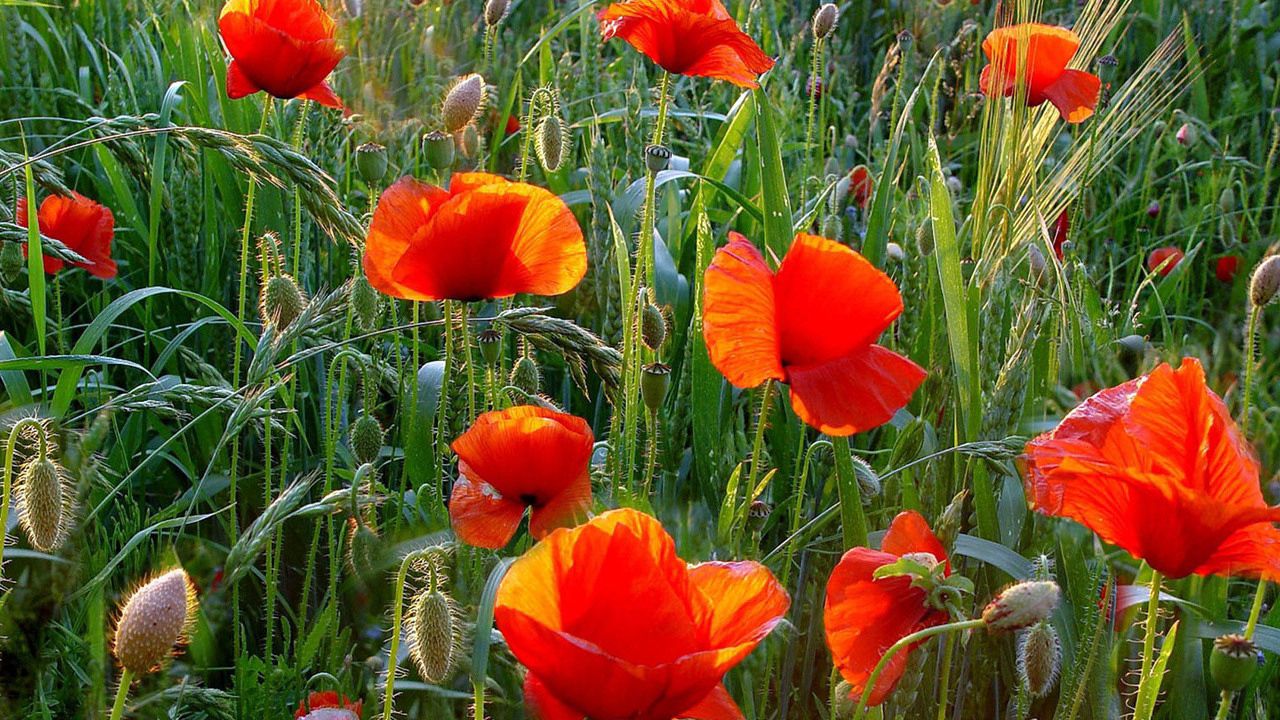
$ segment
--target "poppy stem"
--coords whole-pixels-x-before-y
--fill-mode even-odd
[[[763,384],[759,413],[757,417],[750,461],[750,468],[746,489],[749,494],[754,493],[763,455],[764,433],[768,424],[768,417],[771,407],[775,382],[771,378]]]
[[[392,715],[394,700],[394,682],[397,670],[397,662],[402,629],[404,590],[410,565],[419,557],[424,554],[421,550],[407,554],[403,559],[397,574],[394,590],[392,634],[390,643],[384,697],[384,703],[382,716],[383,720],[390,720]]]
[[[1141,664],[1141,671],[1137,696],[1141,697],[1146,694],[1146,690],[1151,680],[1151,669],[1154,662],[1155,641],[1157,633],[1159,617],[1159,604],[1162,575],[1153,569],[1150,584],[1150,595],[1148,601],[1145,619],[1145,626]]]
[[[1244,339],[1244,374],[1242,390],[1242,405],[1240,421],[1240,433],[1247,441],[1250,424],[1252,392],[1257,355],[1257,324],[1261,311],[1261,307],[1252,307],[1250,311],[1246,327]]]
[[[825,44],[823,38],[815,38],[812,53],[809,82],[807,89],[808,93],[808,109],[805,136],[804,152],[805,170],[806,176],[811,168],[814,155],[812,150],[820,91],[821,75],[821,61]],[[807,181],[801,181],[801,195],[800,209],[803,213],[807,202],[807,195],[808,185]]]
[[[839,503],[845,550],[866,545],[868,541],[868,528],[863,508],[861,488],[854,467],[847,437],[837,437],[832,439],[835,458]]]
[[[1215,715],[1215,720],[1227,720],[1233,703],[1235,692],[1228,690],[1222,690],[1218,709]]]
[[[975,619],[959,621],[927,628],[910,634],[897,641],[884,653],[867,680],[857,707],[853,715],[853,720],[860,720],[864,717],[871,696],[880,676],[893,657],[899,652],[934,636],[977,628],[986,625],[980,617]]]
[[[110,716],[110,720],[119,720],[122,716],[128,693],[128,690],[133,678],[132,672],[127,669],[123,669],[119,682],[119,685],[112,708]]]
[[[945,637],[941,671],[941,677],[938,687],[938,697],[937,720],[946,720],[948,705],[948,697],[950,689],[950,678],[952,662],[954,654],[956,636],[952,634]]]
[[[477,416],[476,409],[476,379],[473,358],[469,313],[469,307],[468,303],[462,303],[460,307],[461,325],[461,348],[466,371],[467,387],[467,425],[473,422]]]
[[[1244,632],[1244,637],[1248,640],[1252,640],[1257,627],[1269,583],[1264,579],[1259,579],[1254,598]]]

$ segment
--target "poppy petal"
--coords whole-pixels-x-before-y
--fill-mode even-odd
[[[931,554],[940,562],[947,562],[947,556],[944,547],[923,516],[917,512],[908,510],[900,513],[894,518],[881,543],[881,551],[900,556],[912,553],[925,552]]]
[[[1073,124],[1080,123],[1086,120],[1094,114],[1100,95],[1101,81],[1099,77],[1087,72],[1076,70],[1065,70],[1058,79],[1044,89],[1044,97],[1057,108],[1062,119]]]
[[[371,222],[366,240],[363,264],[367,279],[374,288],[387,295],[410,300],[432,300],[433,296],[415,291],[393,279],[394,268],[411,243],[422,234],[427,223],[439,206],[448,200],[449,194],[445,190],[407,176],[394,183],[381,194]]]
[[[1272,582],[1280,581],[1280,530],[1265,522],[1251,525],[1237,530],[1221,543],[1213,555],[1203,564],[1195,569],[1195,574],[1202,575],[1214,574],[1228,576],[1241,576],[1257,578]]]
[[[577,479],[571,482],[568,486],[552,497],[550,501],[540,507],[533,507],[530,512],[529,532],[534,538],[540,540],[553,530],[563,527],[571,527],[579,521],[586,518],[592,505],[592,492],[589,472],[585,468]]]
[[[1021,77],[1027,83],[1028,105],[1038,105],[1045,100],[1044,91],[1061,76],[1079,47],[1080,41],[1078,34],[1065,28],[1035,23],[1026,23],[994,29],[983,41],[983,51],[989,62],[1003,69],[999,74],[1006,84],[1001,95],[1013,94],[1014,79]],[[991,71],[985,68],[980,85],[984,93],[989,92],[989,83],[995,79],[990,77]]]
[[[868,346],[885,331],[904,309],[901,295],[892,280],[860,254],[837,242],[817,236],[801,234],[797,236],[779,267],[774,283],[782,358],[785,365],[811,365],[836,359]]]
[[[525,505],[515,500],[507,499],[482,482],[474,482],[463,473],[454,484],[449,501],[449,513],[452,527],[458,538],[469,545],[490,549],[499,549],[507,545],[516,532],[525,511]]]
[[[534,720],[585,720],[585,714],[575,710],[561,701],[547,689],[545,685],[532,673],[528,673],[524,681],[523,690],[525,706],[530,718]]]
[[[743,720],[744,716],[741,710],[723,685],[719,684],[694,706],[680,712],[677,717],[682,720]]]
[[[259,88],[278,98],[287,99],[303,96],[325,80],[346,54],[334,38],[334,22],[316,0],[274,0],[270,2],[230,0],[219,15],[219,31],[236,67],[236,76],[228,75],[228,96],[234,99],[249,94],[248,87]],[[332,100],[321,93],[315,99],[329,105]]]
[[[758,562],[706,562],[689,568],[689,579],[702,601],[695,620],[706,630],[710,644],[715,648],[727,648],[749,643],[753,645],[763,639],[782,619],[790,605],[789,596],[769,570]]]
[[[309,100],[325,106],[337,109],[344,109],[343,103],[328,83],[322,82],[303,92],[297,97]]]
[[[754,387],[768,379],[784,379],[775,321],[776,314],[772,274],[760,253],[750,241],[736,233],[730,233],[729,244],[717,251],[704,276],[703,332],[711,362],[733,385],[742,388]]]
[[[898,410],[906,406],[915,390],[926,377],[925,371],[909,359],[878,345],[872,345],[842,358],[812,366],[787,368],[791,403],[799,418],[827,435],[846,436],[872,429],[889,421]]]
[[[243,71],[238,62],[232,59],[227,67],[226,86],[227,95],[231,99],[239,99],[261,91],[262,89],[253,83]]]

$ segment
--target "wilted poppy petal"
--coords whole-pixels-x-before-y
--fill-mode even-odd
[[[786,366],[807,366],[836,359],[868,346],[878,338],[903,311],[902,297],[891,279],[859,254],[836,242],[816,236],[802,234],[797,236],[782,262],[774,280],[774,286],[782,359]]]
[[[705,274],[703,330],[711,363],[735,386],[743,388],[755,387],[767,379],[784,379],[775,320],[776,314],[772,275],[762,256],[752,243],[740,234],[730,233],[729,244],[717,251]]]
[[[909,359],[878,345],[872,345],[842,358],[808,367],[788,367],[788,380],[792,405],[799,418],[830,436],[846,436],[872,429],[889,421],[898,410],[906,406],[915,390],[926,376],[925,371]]]
[[[947,562],[948,558],[944,548],[924,517],[915,511],[903,511],[894,518],[881,543],[881,551],[898,556],[914,553],[926,552],[932,555],[940,562]]]
[[[404,177],[387,188],[381,195],[370,225],[365,245],[363,264],[366,276],[371,286],[387,295],[412,300],[431,300],[433,296],[415,291],[393,279],[394,268],[413,241],[425,231],[426,224],[437,208],[450,198],[448,192],[435,186],[420,182],[411,177]]]
[[[744,716],[741,710],[722,684],[718,685],[700,701],[692,707],[680,712],[677,716],[680,720],[742,720]]]
[[[458,538],[469,545],[491,549],[500,549],[508,543],[517,531],[525,510],[525,505],[517,500],[505,498],[484,483],[470,480],[464,472],[454,484],[449,500],[449,512],[452,527]]]
[[[1057,80],[1047,86],[1044,91],[1044,97],[1057,108],[1062,119],[1073,124],[1082,122],[1093,115],[1100,96],[1101,81],[1099,77],[1087,72],[1076,70],[1065,70]]]

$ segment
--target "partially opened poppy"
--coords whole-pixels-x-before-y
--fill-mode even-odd
[[[726,81],[742,87],[758,87],[757,76],[773,67],[774,63],[749,36],[744,34],[719,0],[633,0],[611,4],[598,14],[604,40],[620,37],[669,72],[681,75],[707,77]]]
[[[1069,240],[1070,222],[1069,211],[1064,209],[1059,215],[1054,225],[1052,236],[1052,244],[1055,254],[1059,261],[1064,260],[1064,245]]]
[[[1157,273],[1162,277],[1169,275],[1181,262],[1186,257],[1181,249],[1170,246],[1154,249],[1147,258],[1147,271]]]
[[[704,334],[712,363],[733,385],[747,389],[772,378],[789,384],[791,403],[799,418],[828,435],[846,436],[882,425],[906,404],[927,373],[909,359],[874,343],[904,309],[901,295],[891,279],[856,252],[834,241],[812,235],[798,234],[776,273],[772,272],[755,246],[740,234],[730,233],[730,242],[717,252],[705,275]]]
[[[75,192],[68,196],[51,195],[41,203],[37,213],[39,230],[43,235],[60,241],[70,249],[86,259],[88,263],[73,263],[96,277],[104,279],[114,278],[119,270],[111,255],[111,247],[114,234],[114,218],[110,209]],[[14,218],[19,226],[28,227],[28,208],[25,198],[19,198]],[[46,274],[55,274],[65,266],[64,261],[46,254],[43,258],[43,266]]]
[[[849,191],[850,197],[853,203],[863,210],[867,208],[874,194],[874,181],[866,165],[858,165],[852,169],[849,176],[850,180]]]
[[[990,64],[983,68],[980,79],[980,89],[985,95],[1014,96],[1019,85],[1025,86],[1027,106],[1036,107],[1048,100],[1058,110],[1062,119],[1070,123],[1080,123],[1093,115],[1099,99],[1101,82],[1096,75],[1067,67],[1080,45],[1080,38],[1072,31],[1065,28],[1035,23],[1026,23],[994,29],[983,41],[983,51]]]
[[[236,99],[262,91],[281,99],[304,98],[332,108],[343,108],[342,102],[325,81],[346,53],[335,40],[335,23],[317,0],[228,0],[219,15],[219,31],[232,58],[227,71],[227,93],[229,98]]]
[[[306,701],[300,701],[298,708],[295,713],[295,720],[359,720],[362,710],[362,701],[350,702],[346,696],[340,696],[336,691],[316,691],[309,694]]]
[[[845,553],[828,580],[823,617],[827,644],[836,667],[851,687],[854,699],[861,697],[874,669],[889,648],[903,638],[922,629],[946,623],[950,617],[946,612],[930,606],[926,591],[914,585],[911,577],[904,575],[875,579],[876,571],[907,556],[929,566],[941,565],[943,574],[950,576],[949,560],[942,545],[922,516],[913,511],[905,511],[895,517],[878,550],[857,546]],[[879,676],[869,698],[869,707],[881,704],[895,688],[907,665],[913,645],[889,660]]]
[[[1188,358],[1177,371],[1165,363],[1147,375],[1095,394],[1068,414],[1056,429],[1029,442],[1023,460],[1026,492],[1032,506],[1041,513],[1074,519],[1170,578],[1180,578],[1191,573],[1280,578],[1280,530],[1272,525],[1280,519],[1280,508],[1268,507],[1259,488],[1259,466],[1251,448],[1237,430],[1223,401],[1208,389],[1200,362]]]
[[[725,673],[747,656],[782,619],[790,604],[786,592],[766,567],[754,562],[712,562],[690,565],[677,556],[673,540],[656,519],[629,508],[607,512],[576,528],[554,532],[510,566],[496,596],[495,621],[513,655],[528,668],[524,694],[531,717],[541,720],[739,720],[744,716],[721,683]]]
[[[592,501],[589,465],[594,439],[589,425],[579,417],[536,406],[521,406],[484,413],[451,445],[459,460],[459,477],[450,496],[449,511],[454,531],[462,541],[474,546],[496,549],[505,546],[515,533],[527,507],[530,512],[530,533],[539,540],[552,530],[585,517]]]
[[[475,300],[507,297],[520,293],[557,296],[574,288],[587,272],[585,238],[573,213],[561,199],[545,189],[484,173],[455,173],[447,190],[405,176],[382,193],[368,232],[364,257],[364,270],[371,285],[385,294],[408,300]]]

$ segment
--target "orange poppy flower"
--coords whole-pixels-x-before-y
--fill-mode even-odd
[[[740,720],[743,715],[721,683],[724,674],[747,656],[784,616],[790,603],[786,592],[766,567],[754,562],[712,562],[690,565],[677,556],[674,542],[656,519],[629,508],[607,512],[576,528],[556,531],[511,565],[496,595],[495,620],[513,654],[528,670],[524,693],[530,716],[542,720],[666,720]]]
[[[945,574],[950,575],[949,561],[943,547],[922,516],[913,511],[905,511],[895,517],[878,550],[857,546],[845,553],[828,580],[824,610],[824,624],[827,644],[836,667],[851,687],[853,699],[860,698],[874,669],[889,648],[907,635],[948,621],[948,613],[928,606],[925,589],[913,586],[910,576],[896,576],[877,579],[873,576],[879,568],[894,563],[904,555],[923,554],[920,559],[945,564]],[[890,659],[878,678],[869,700],[869,706],[879,705],[892,692],[906,667],[914,645]]]
[[[507,297],[520,293],[555,296],[572,290],[586,273],[587,260],[584,236],[574,215],[561,199],[545,189],[484,173],[455,173],[447,190],[405,176],[382,193],[365,240],[364,270],[371,285],[387,295],[410,300],[474,300]]]
[[[1070,123],[1080,123],[1093,115],[1099,99],[1101,84],[1100,78],[1088,72],[1066,68],[1080,46],[1080,39],[1074,32],[1065,28],[1035,23],[1026,23],[994,29],[984,40],[983,51],[990,63],[1000,62],[1000,69],[988,64],[980,75],[980,89],[987,96],[993,95],[993,83],[1002,82],[1004,88],[995,88],[995,95],[1013,96],[1019,83],[1025,85],[1027,106],[1036,107],[1047,101],[1057,108],[1062,119]]]
[[[219,30],[232,60],[228,67],[226,83],[228,98],[237,99],[262,91],[280,99],[305,98],[326,106],[341,109],[344,105],[325,81],[346,52],[336,42],[334,22],[317,0],[228,0],[219,15]]]
[[[347,696],[340,696],[336,691],[318,691],[310,693],[306,702],[300,701],[298,708],[295,713],[295,720],[359,720],[362,710],[362,701],[349,702]]]
[[[1026,493],[1033,507],[1044,514],[1074,519],[1170,578],[1211,574],[1280,577],[1280,531],[1271,524],[1280,520],[1280,508],[1268,507],[1259,489],[1259,466],[1251,448],[1235,426],[1224,403],[1207,386],[1200,362],[1188,357],[1176,371],[1165,363],[1147,375],[1094,395],[1068,414],[1056,429],[1031,441],[1023,458]]]
[[[497,549],[506,545],[515,533],[527,507],[530,511],[530,533],[539,540],[556,527],[569,524],[588,512],[592,500],[589,466],[594,436],[585,419],[536,406],[520,406],[482,414],[472,426],[451,444],[459,459],[459,476],[451,494],[449,509],[453,529],[461,540],[473,546]]]
[[[1151,252],[1147,260],[1148,271],[1157,273],[1163,277],[1169,275],[1181,262],[1186,257],[1181,249],[1170,246],[1157,248]]]
[[[906,404],[927,373],[909,359],[873,343],[903,311],[902,297],[891,279],[856,252],[834,241],[812,235],[798,234],[776,273],[771,272],[757,248],[742,235],[730,232],[730,243],[718,250],[705,275],[704,334],[712,363],[733,385],[747,389],[772,378],[789,384],[792,407],[801,419],[828,435],[846,436],[882,425]]]
[[[51,195],[42,202],[37,213],[39,230],[43,235],[60,241],[73,251],[85,258],[88,263],[74,263],[96,277],[104,279],[114,278],[119,270],[111,255],[111,246],[114,234],[114,218],[110,209],[73,191],[70,197]],[[28,207],[25,198],[19,198],[15,215],[16,223],[24,228],[28,226]],[[64,267],[64,261],[46,254],[43,259],[45,274],[55,274]]]
[[[604,41],[620,37],[667,71],[675,74],[724,80],[742,87],[758,88],[757,76],[773,67],[774,63],[749,36],[744,34],[719,0],[632,0],[612,4],[599,13]]]

